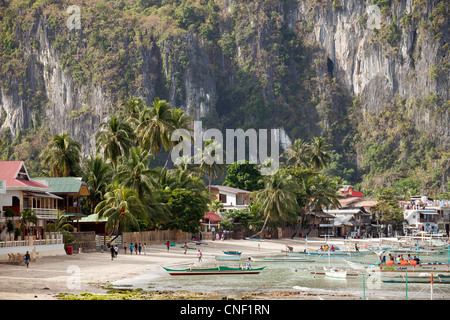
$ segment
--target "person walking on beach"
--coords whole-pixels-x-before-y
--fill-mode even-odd
[[[200,249],[198,249],[198,254],[197,255],[200,263],[202,260],[202,251],[201,253]]]
[[[111,255],[111,259],[112,261],[115,256],[115,250],[113,246],[111,245],[110,249]]]
[[[141,254],[142,248],[142,246],[140,242],[138,246],[139,256]]]
[[[133,245],[131,242],[129,246],[130,254],[132,254],[133,250]]]
[[[116,259],[118,257],[119,249],[117,243],[114,248],[115,254]]]
[[[169,251],[170,245],[170,241],[167,241],[166,245],[167,247],[167,251]]]
[[[145,242],[143,246],[144,254],[145,255],[146,255],[147,249],[146,244]]]
[[[25,263],[28,269],[29,266],[30,258],[30,256],[29,251],[26,251],[26,253],[24,257]]]
[[[251,259],[250,256],[246,262],[246,267],[247,271],[249,269],[251,269]]]
[[[138,253],[138,246],[137,242],[135,242],[134,247],[134,249],[137,256]]]
[[[186,254],[188,247],[187,243],[185,241],[184,246],[184,251],[185,249],[184,254]]]

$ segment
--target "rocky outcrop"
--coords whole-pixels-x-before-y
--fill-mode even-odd
[[[221,35],[238,27],[246,32],[246,38],[235,39],[235,57],[225,58],[220,46],[208,47],[199,36],[190,31],[163,39],[151,38],[148,46],[142,46],[137,54],[140,63],[138,83],[128,93],[143,97],[148,104],[157,96],[164,96],[173,105],[186,110],[197,120],[214,112],[219,97],[218,82],[223,86],[236,83],[238,68],[259,66],[255,75],[262,84],[262,95],[266,103],[279,104],[281,110],[287,106],[294,110],[300,120],[305,115],[309,117],[304,129],[295,131],[304,134],[313,129],[315,119],[328,113],[317,111],[313,102],[306,104],[277,97],[277,86],[287,86],[300,71],[292,64],[283,65],[284,79],[278,77],[280,66],[277,55],[286,44],[281,37],[270,37],[278,25],[278,31],[284,27],[296,31],[302,42],[302,46],[310,48],[310,64],[318,56],[317,78],[329,76],[348,90],[350,96],[359,97],[363,115],[381,113],[398,94],[405,99],[416,124],[431,131],[440,144],[450,146],[449,94],[448,29],[432,30],[435,22],[430,22],[435,8],[444,1],[432,0],[422,1],[412,0],[394,1],[380,11],[380,25],[374,29],[368,27],[367,5],[362,0],[300,0],[253,2],[219,1],[224,25],[220,25]],[[75,82],[73,75],[62,67],[61,58],[62,50],[54,48],[55,30],[49,26],[48,17],[42,16],[35,20],[32,27],[20,33],[17,40],[22,48],[26,65],[26,76],[20,80],[12,77],[9,88],[0,87],[0,131],[9,128],[13,137],[22,129],[46,124],[53,133],[67,131],[85,146],[85,154],[93,148],[93,135],[99,124],[119,103],[117,93],[108,89],[103,83],[89,79],[84,83]],[[236,4],[248,6],[247,20],[240,25],[231,22],[233,9]],[[337,114],[346,112],[345,107],[331,95],[325,108],[330,108]],[[431,96],[440,103],[419,104]],[[325,125],[325,129],[337,120],[330,116]],[[283,132],[283,140],[288,144],[290,132]],[[86,41],[89,34],[82,34]]]

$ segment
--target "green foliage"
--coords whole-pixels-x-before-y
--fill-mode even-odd
[[[255,164],[250,164],[247,160],[243,163],[236,162],[227,166],[227,171],[225,180],[223,185],[241,189],[249,191],[253,191],[261,189],[262,185],[261,180],[262,176],[259,170],[257,169]]]
[[[200,198],[195,196],[191,191],[175,189],[176,190],[164,190],[168,197],[167,205],[171,213],[171,220],[166,225],[168,229],[181,230],[194,233],[197,232],[200,225],[200,221],[203,217],[207,209],[206,203]]]

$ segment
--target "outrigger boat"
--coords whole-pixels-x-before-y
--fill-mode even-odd
[[[266,266],[255,268],[248,269],[244,268],[236,268],[223,266],[219,266],[214,268],[196,268],[176,269],[172,269],[163,267],[169,274],[174,276],[181,275],[231,275],[252,274],[258,274],[267,267]]]
[[[450,275],[443,274],[439,273],[436,274],[432,273],[421,273],[418,275],[404,275],[392,276],[388,277],[384,276],[380,279],[386,283],[406,283],[404,282],[413,283],[443,283],[450,284]]]
[[[421,272],[444,273],[449,273],[449,264],[439,262],[414,264],[387,264],[378,262],[373,264],[347,260],[343,260],[351,267],[356,270],[372,272]]]
[[[343,270],[332,267],[326,268],[328,267],[324,267],[324,272],[326,277],[337,279],[346,279],[347,275],[347,270],[345,269]]]

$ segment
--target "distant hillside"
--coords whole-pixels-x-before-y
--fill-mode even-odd
[[[3,142],[2,157],[6,159],[24,159],[33,162],[30,167],[39,171],[40,164],[34,161],[50,134],[66,131],[83,144],[85,154],[93,151],[93,137],[101,121],[120,106],[122,100],[136,95],[149,103],[156,97],[168,100],[172,105],[185,110],[196,119],[202,119],[204,127],[225,128],[283,128],[290,141],[300,138],[307,140],[319,135],[326,137],[336,151],[329,173],[338,175],[353,184],[359,183],[367,195],[377,188],[396,184],[408,192],[435,194],[447,190],[450,172],[449,31],[449,2],[445,0],[371,0],[261,0],[257,1],[209,0],[116,0],[108,1],[86,0],[0,0],[0,135]],[[80,29],[75,26],[77,11],[66,11],[72,5],[79,7]],[[378,12],[368,11],[369,5],[377,5]]]

